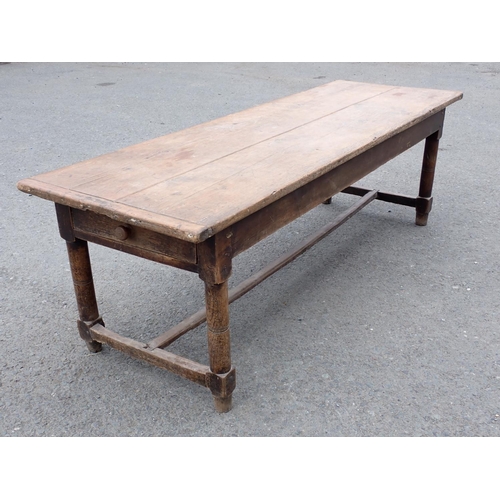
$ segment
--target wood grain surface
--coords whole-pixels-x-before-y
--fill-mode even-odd
[[[346,81],[336,81],[206,123],[51,172],[41,174],[18,183],[18,189],[64,205],[105,215],[116,220],[196,243],[201,241],[268,205],[369,149],[441,110],[462,97],[461,92],[392,86]]]

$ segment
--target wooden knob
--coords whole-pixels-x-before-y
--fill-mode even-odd
[[[129,228],[125,226],[119,226],[115,229],[114,233],[115,237],[120,240],[125,240],[129,237],[130,233],[130,228]]]

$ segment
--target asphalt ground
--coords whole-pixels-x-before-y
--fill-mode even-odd
[[[499,251],[500,63],[172,63],[123,64],[119,63],[15,63],[0,65],[0,248],[0,436],[500,436]],[[16,181],[338,79],[463,91],[464,99],[448,107],[439,153],[432,210],[427,227],[415,227],[413,209],[374,202],[329,237],[231,306],[232,358],[238,374],[233,409],[224,415],[214,412],[210,391],[106,347],[98,354],[90,354],[76,331],[77,314],[64,241],[59,237],[52,203],[17,191]],[[149,339],[203,306],[203,284],[195,275],[91,245],[96,290],[102,315],[110,329],[137,339]],[[353,198],[340,194],[235,259],[232,284],[238,283],[351,205]],[[417,193],[423,145],[419,145],[372,173],[362,184],[368,187],[411,194]],[[207,360],[204,326],[192,331],[172,346],[173,351],[206,364]]]

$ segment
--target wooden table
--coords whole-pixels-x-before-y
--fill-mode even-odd
[[[363,207],[375,199],[415,207],[417,225],[425,225],[431,208],[434,171],[446,106],[462,98],[461,92],[391,86],[345,81],[335,81],[322,86],[70,166],[20,181],[18,189],[54,202],[61,236],[66,240],[79,313],[78,330],[92,352],[100,351],[103,343],[209,388],[219,412],[230,410],[235,381],[235,373],[230,354],[229,303],[237,299],[330,233]],[[196,273],[205,283],[206,307],[170,330],[146,343],[127,338],[105,327],[96,302],[87,241]],[[291,251],[230,291],[227,285],[234,257],[339,192],[361,196],[353,207]],[[356,187],[352,184],[425,138],[425,148],[418,196],[414,197]],[[166,346],[205,321],[208,325],[209,367],[167,351]]]

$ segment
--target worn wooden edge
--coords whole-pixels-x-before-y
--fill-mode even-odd
[[[21,191],[66,206],[85,211],[89,210],[99,214],[105,215],[117,221],[145,228],[159,233],[178,238],[182,240],[196,243],[200,241],[200,236],[207,229],[197,224],[165,215],[154,213],[118,202],[113,202],[108,200],[47,183],[34,178],[28,178],[18,181],[17,188]]]
[[[231,303],[240,298],[266,279],[290,263],[343,224],[368,204],[377,198],[377,190],[371,190],[364,194],[364,196],[347,210],[341,214],[332,222],[326,225],[303,241],[300,245],[296,247],[251,276],[229,291],[228,296],[228,302]],[[166,332],[148,342],[147,344],[149,348],[162,348],[166,347],[185,334],[205,322],[207,317],[205,308],[198,311],[170,329]]]

